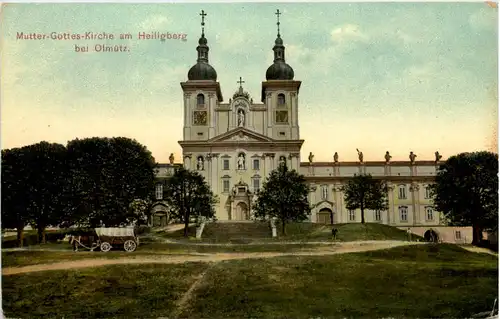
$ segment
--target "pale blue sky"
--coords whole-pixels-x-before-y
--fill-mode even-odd
[[[341,160],[356,160],[356,147],[364,152],[366,160],[382,160],[387,149],[396,159],[407,159],[411,150],[421,159],[433,159],[434,151],[439,150],[445,157],[463,151],[490,149],[496,142],[498,88],[497,43],[498,10],[482,3],[279,3],[188,4],[10,4],[2,9],[2,149],[46,140],[65,144],[68,140],[92,136],[129,136],[146,145],[158,161],[165,162],[172,151],[180,158],[180,148],[176,142],[182,138],[183,95],[179,83],[187,80],[187,72],[196,61],[196,47],[200,32],[200,10],[207,11],[206,26],[210,64],[216,69],[226,103],[237,88],[237,80],[241,76],[245,82],[244,87],[256,101],[260,100],[261,83],[272,60],[272,48],[276,35],[276,8],[281,10],[281,32],[286,48],[286,60],[295,70],[295,79],[303,81],[299,95],[301,138],[305,139],[301,160],[312,150],[317,161],[329,161],[337,150]],[[97,40],[90,41],[16,40],[16,32],[52,32],[87,32],[133,33],[134,40],[112,40],[108,44],[127,44],[131,50],[126,53],[74,53],[74,45],[104,43]],[[155,31],[187,34],[187,41],[136,40],[138,31]]]

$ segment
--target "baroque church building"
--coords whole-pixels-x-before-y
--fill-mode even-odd
[[[176,165],[182,165],[187,169],[198,171],[206,180],[219,199],[216,209],[216,219],[223,221],[236,221],[251,220],[253,216],[252,208],[258,192],[269,173],[282,163],[304,175],[310,186],[309,201],[312,207],[311,222],[326,223],[340,223],[361,222],[360,210],[351,211],[346,209],[341,186],[355,174],[364,173],[386,180],[389,186],[389,207],[387,211],[365,211],[365,222],[377,222],[400,227],[422,228],[422,233],[443,224],[442,215],[433,209],[428,186],[434,179],[441,157],[437,151],[433,161],[416,161],[417,155],[410,152],[409,161],[392,161],[389,152],[381,155],[382,161],[364,161],[362,152],[358,150],[359,162],[341,162],[336,152],[331,162],[314,162],[314,155],[310,153],[308,161],[301,162],[300,152],[304,142],[300,135],[298,112],[299,108],[298,99],[301,81],[295,79],[292,67],[286,63],[284,42],[280,35],[278,18],[278,33],[274,43],[274,63],[266,70],[266,78],[263,82],[259,102],[254,101],[243,88],[241,77],[239,88],[228,101],[224,101],[216,70],[209,63],[209,46],[203,28],[197,49],[197,62],[188,72],[188,80],[181,83],[184,99],[184,113],[183,140],[178,142],[182,148],[183,164],[174,164],[173,154],[169,164],[160,164],[158,175],[160,180],[168,178]],[[157,184],[158,205],[154,206],[154,226],[164,226],[168,221],[167,208],[161,204],[162,184]],[[463,236],[454,232],[456,241]],[[202,10],[202,27],[204,24],[204,14]]]

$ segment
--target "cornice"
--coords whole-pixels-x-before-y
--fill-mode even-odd
[[[180,141],[178,142],[181,147],[196,147],[203,148],[226,147],[250,147],[265,148],[269,148],[294,147],[300,147],[304,144],[304,140],[279,140],[272,142],[250,141],[226,141],[218,142],[196,141]]]
[[[391,182],[431,182],[435,180],[435,176],[373,176],[373,179],[386,181]],[[351,180],[354,176],[304,176],[307,182],[312,182],[316,183],[327,182],[343,182]]]
[[[222,93],[220,87],[220,83],[218,82],[207,80],[197,80],[193,81],[181,82],[180,84],[184,92],[190,92],[202,89],[206,89],[213,90],[215,89],[217,96],[218,101],[222,103],[223,99]]]
[[[407,167],[416,166],[436,166],[436,161],[424,160],[422,161],[415,161],[413,164],[409,161],[395,161],[388,163],[384,161],[364,161],[362,164],[358,161],[340,162],[315,162],[311,163],[307,162],[301,162],[299,166],[308,167],[314,166],[317,167],[326,167],[341,166],[356,167],[363,166],[370,167],[377,166],[381,167],[392,166],[403,166]]]

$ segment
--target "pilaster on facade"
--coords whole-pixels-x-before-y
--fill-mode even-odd
[[[394,191],[395,187],[392,183],[388,183],[387,185],[388,195],[388,201],[387,220],[387,224],[389,224],[394,225],[396,221],[395,216],[395,210],[394,195]]]
[[[300,153],[290,153],[288,157],[290,161],[290,165],[291,169],[296,170],[298,173],[300,166]]]
[[[335,207],[334,206],[335,212],[334,210],[336,217],[337,221],[335,222],[339,223],[342,222],[343,218],[343,214],[342,193],[342,185],[340,184],[334,183],[333,187],[332,188],[332,195]]]
[[[312,206],[316,204],[316,196],[317,186],[314,184],[312,184],[309,189],[309,205]],[[316,222],[317,220],[316,214],[316,210],[317,209],[313,208],[311,210],[311,222]]]
[[[412,198],[413,222],[414,225],[419,224],[421,224],[421,217],[419,195],[419,190],[420,188],[418,184],[413,182],[410,186],[410,190]]]

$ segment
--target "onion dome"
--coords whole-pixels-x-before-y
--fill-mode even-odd
[[[285,62],[285,48],[283,44],[283,40],[281,39],[279,27],[280,24],[279,19],[279,15],[281,14],[278,9],[277,13],[278,19],[277,25],[278,27],[278,32],[273,49],[274,53],[274,63],[267,69],[266,74],[266,80],[293,80],[294,76],[294,72],[291,66]]]
[[[208,56],[209,48],[207,44],[207,40],[204,34],[204,18],[206,15],[202,9],[201,17],[202,15],[202,32],[197,49],[198,55],[197,63],[188,71],[188,80],[208,80],[217,81],[217,74],[215,70],[208,62]]]

